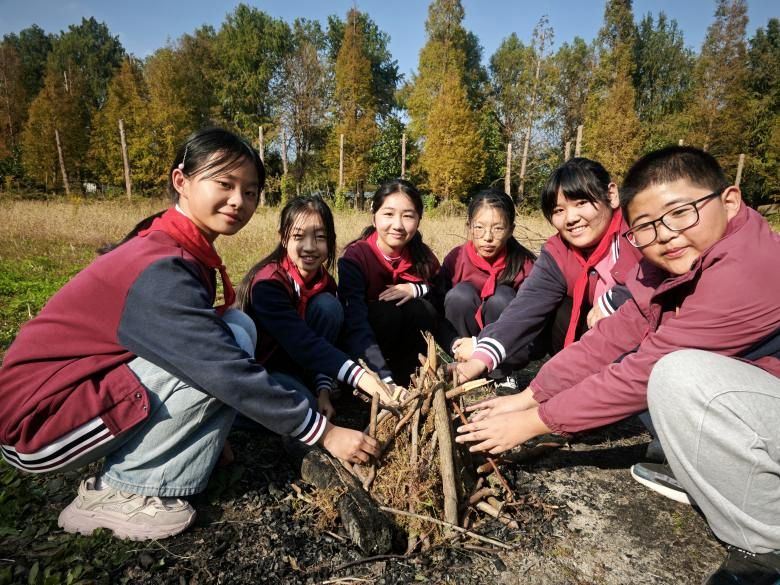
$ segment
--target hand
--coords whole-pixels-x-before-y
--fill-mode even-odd
[[[468,448],[471,452],[485,451],[493,455],[499,454],[513,448],[534,437],[551,431],[538,415],[538,407],[532,409],[501,414],[477,422],[473,422],[460,426],[457,430],[459,434],[455,440],[459,443],[476,443]]]
[[[598,321],[607,316],[602,311],[598,304],[595,304],[588,313],[586,320],[588,328],[592,328]]]
[[[532,389],[528,388],[517,394],[492,398],[468,406],[465,411],[474,413],[470,418],[470,422],[477,422],[481,420],[502,414],[525,410],[538,406],[538,402],[533,398]]]
[[[318,396],[318,411],[326,417],[326,418],[331,419],[335,414],[335,410],[330,399],[330,395],[328,390],[322,390]]]
[[[415,286],[407,282],[395,285],[387,285],[387,288],[378,295],[378,300],[391,302],[392,301],[398,301],[395,306],[400,306],[414,298],[415,290]]]
[[[335,457],[353,463],[368,463],[370,456],[379,457],[379,445],[377,441],[369,436],[359,431],[333,425],[329,421],[320,441],[323,447]]]
[[[454,343],[452,347],[455,359],[459,362],[464,362],[470,359],[474,349],[473,339],[470,337],[465,337],[457,339]]]
[[[454,369],[457,375],[456,378],[456,383],[461,384],[477,377],[487,370],[487,366],[480,360],[476,359],[469,359],[468,361],[455,363],[449,365],[450,372]]]

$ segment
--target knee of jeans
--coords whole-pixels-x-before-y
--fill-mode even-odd
[[[257,342],[257,332],[255,324],[247,314],[237,309],[229,309],[224,313],[222,317],[230,329],[236,341],[240,348],[250,355],[254,355]]]
[[[472,310],[479,304],[479,298],[475,288],[468,283],[459,283],[446,293],[444,303],[446,310],[462,310],[471,308]]]
[[[309,302],[307,309],[307,318],[324,318],[331,322],[343,323],[344,317],[344,310],[340,301],[332,293],[322,293],[313,297]]]

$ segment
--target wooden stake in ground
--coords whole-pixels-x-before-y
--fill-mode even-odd
[[[61,145],[60,140],[58,129],[55,128],[55,138],[61,172],[66,195],[70,196],[70,189]]]
[[[444,501],[444,511],[446,521],[453,525],[458,525],[458,500],[453,455],[453,449],[452,430],[444,392],[445,390],[441,389],[435,392],[433,403],[436,431],[439,444],[439,459]]]
[[[132,193],[130,171],[127,146],[123,119],[120,118],[118,121],[124,170],[124,175],[127,197],[131,201]]]

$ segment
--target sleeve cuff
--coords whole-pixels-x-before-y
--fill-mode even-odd
[[[307,445],[312,446],[319,441],[323,434],[327,425],[327,418],[319,413],[309,409],[303,423],[292,432],[291,436],[297,439]]]
[[[605,316],[611,315],[618,309],[613,304],[612,294],[612,290],[610,289],[597,298],[597,303],[601,311]]]
[[[506,359],[506,351],[503,345],[498,341],[492,338],[482,338],[477,343],[471,357],[484,362],[487,366],[489,371],[493,370]]]
[[[357,388],[358,383],[366,371],[362,367],[352,360],[347,360],[340,369],[337,375],[337,379],[353,387]]]
[[[425,283],[411,283],[414,289],[414,298],[425,296],[429,291],[429,285]]]

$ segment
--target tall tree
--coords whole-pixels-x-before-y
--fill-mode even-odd
[[[377,112],[382,116],[388,115],[397,105],[395,96],[397,87],[402,77],[398,70],[397,61],[393,59],[389,49],[390,37],[386,32],[380,30],[376,24],[367,13],[359,12],[356,25],[362,30],[363,50],[369,59],[373,86],[372,91],[375,98]],[[326,38],[329,59],[334,68],[345,34],[345,22],[335,15],[330,15],[328,19]]]
[[[635,30],[630,0],[608,0],[605,10],[604,24],[599,33],[597,41],[598,51],[598,62],[588,100],[583,138],[583,153],[601,162],[617,180],[621,178],[638,154],[642,143],[641,127],[635,109],[636,94],[633,85]]]
[[[380,124],[378,137],[371,150],[370,157],[372,162],[368,179],[372,183],[379,184],[389,179],[401,176],[402,140],[406,127],[399,117],[391,114],[385,117]],[[411,178],[410,172],[418,160],[419,153],[412,141],[407,140],[406,151],[406,177]]]
[[[446,199],[463,199],[472,188],[480,183],[483,177],[485,165],[485,151],[479,147],[480,142],[478,120],[469,107],[465,89],[457,75],[452,75],[446,79],[441,91],[436,97],[430,111],[425,146],[420,159],[427,176],[426,187]]]
[[[376,110],[370,61],[366,53],[362,29],[359,25],[359,12],[353,8],[348,14],[342,45],[337,58],[335,74],[336,78],[335,98],[336,110],[336,122],[330,143],[329,156],[332,168],[338,168],[338,147],[340,136],[344,134],[344,184],[354,189],[357,194],[362,194],[370,168],[369,153],[378,133],[376,118]]]
[[[72,25],[54,41],[52,51],[49,57],[49,66],[54,68],[62,75],[67,92],[70,77],[79,76],[83,87],[83,97],[92,110],[99,110],[106,101],[108,84],[125,56],[125,52],[118,38],[111,35],[106,24],[97,22],[93,17],[88,19],[83,18],[80,25]]]
[[[318,22],[297,19],[293,25],[293,49],[284,59],[282,65],[282,75],[276,91],[281,125],[290,141],[292,158],[291,170],[296,183],[300,185],[304,184],[317,161],[327,133],[325,124],[328,102],[326,72],[322,57],[325,50],[325,37]]]
[[[215,51],[218,61],[218,67],[215,78],[215,86],[223,119],[246,135],[253,136],[259,124],[267,124],[272,120],[273,102],[271,88],[274,80],[280,73],[283,60],[291,49],[291,29],[282,19],[276,19],[261,11],[240,3],[233,12],[227,16],[216,36]]]
[[[748,158],[742,184],[744,196],[753,203],[776,201],[780,195],[780,20],[773,18],[768,21],[766,28],[758,28],[750,43],[748,55],[747,85],[750,106],[748,126],[749,145],[747,150]]]
[[[15,47],[9,41],[3,41],[0,45],[0,160],[8,157],[16,146],[18,142],[18,138],[25,115],[25,89],[23,83],[23,73],[19,54]]]
[[[92,174],[100,183],[118,186],[123,185],[124,175],[123,161],[120,148],[119,119],[123,120],[128,150],[128,155],[134,184],[142,189],[155,181],[156,176],[149,176],[148,170],[144,168],[144,144],[148,143],[149,137],[142,136],[148,131],[148,97],[139,62],[127,56],[109,85],[107,101],[104,106],[93,118],[92,131],[88,159]]]
[[[33,25],[15,34],[9,34],[4,37],[4,42],[10,43],[16,50],[19,56],[21,69],[22,82],[25,89],[25,108],[32,101],[42,88],[48,56],[52,48],[52,36],[46,34],[38,25]]]
[[[695,98],[688,111],[688,133],[686,141],[706,149],[721,160],[725,167],[733,172],[737,163],[738,154],[745,151],[747,144],[746,116],[748,109],[746,86],[746,54],[745,31],[748,22],[746,0],[718,0],[714,20],[708,29],[695,70],[696,86]]]
[[[567,141],[574,141],[578,126],[584,124],[587,102],[594,66],[594,54],[592,48],[588,46],[582,38],[576,36],[571,44],[563,43],[553,57],[555,77],[555,87],[553,97],[557,123],[557,133],[559,137],[559,149],[563,150]]]

